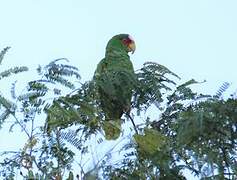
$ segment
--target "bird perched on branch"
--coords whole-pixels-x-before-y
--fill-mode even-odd
[[[134,69],[132,63],[128,54],[129,52],[134,53],[136,48],[135,43],[133,39],[130,35],[126,34],[120,34],[111,38],[108,43],[106,47],[105,57],[99,63],[95,72],[94,78],[98,91],[100,104],[102,109],[105,114],[106,120],[113,121],[121,122],[121,118],[124,113],[129,114],[131,105],[132,91],[134,87],[135,80],[135,76]]]

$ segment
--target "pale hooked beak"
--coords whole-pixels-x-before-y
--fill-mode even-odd
[[[132,52],[132,54],[135,52],[136,48],[136,46],[134,41],[132,41],[128,46],[129,52]]]

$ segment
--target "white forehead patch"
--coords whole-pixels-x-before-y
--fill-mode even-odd
[[[134,41],[133,37],[130,35],[129,34],[128,38],[133,41]]]

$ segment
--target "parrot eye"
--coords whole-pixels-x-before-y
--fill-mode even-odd
[[[122,41],[125,45],[129,45],[132,41],[133,42],[132,38],[131,40],[130,37],[126,37],[128,38],[124,38]]]
[[[121,41],[126,45],[128,44],[128,39],[126,38]]]

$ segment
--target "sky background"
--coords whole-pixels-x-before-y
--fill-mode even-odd
[[[55,59],[64,57],[69,59],[71,64],[78,67],[83,80],[87,80],[91,79],[97,64],[104,56],[105,48],[107,41],[113,36],[120,33],[128,33],[133,37],[136,43],[137,47],[135,54],[131,56],[135,69],[140,68],[145,61],[154,61],[164,65],[177,74],[182,78],[182,82],[193,78],[199,81],[207,80],[207,83],[196,86],[196,89],[204,93],[215,93],[219,86],[226,80],[236,85],[237,49],[237,0],[231,0],[148,0],[144,1],[134,0],[122,0],[118,1],[106,0],[95,1],[89,0],[85,1],[75,0],[0,0],[0,50],[7,46],[11,46],[10,50],[3,61],[0,71],[13,66],[26,65],[33,71],[39,64],[44,65]],[[0,90],[6,89],[5,83]],[[4,141],[3,137],[0,142],[3,146]],[[237,85],[232,86],[236,89]]]
[[[39,64],[45,64],[54,59],[62,57],[68,58],[72,64],[79,68],[82,76],[85,80],[91,78],[98,62],[104,57],[104,52],[107,41],[114,35],[121,33],[128,33],[132,35],[136,42],[137,50],[131,58],[136,69],[140,68],[145,61],[154,61],[163,64],[179,75],[184,79],[194,78],[198,80],[206,80],[213,83],[217,82],[220,83],[227,80],[234,81],[236,76],[237,42],[237,1],[233,0],[201,0],[197,1],[193,0],[150,0],[144,1],[132,0],[128,1],[124,0],[117,1],[105,0],[98,1],[60,0],[10,0],[6,1],[0,0],[1,9],[0,14],[1,29],[0,27],[0,49],[10,45],[12,48],[3,62],[4,65],[27,65],[33,69]]]

